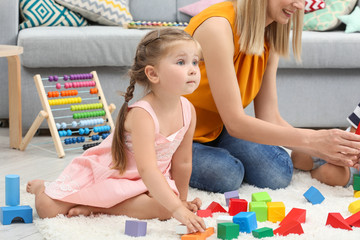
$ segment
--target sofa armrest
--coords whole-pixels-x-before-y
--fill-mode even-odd
[[[17,40],[19,23],[19,1],[17,0],[7,0],[3,1],[0,1],[0,44],[6,44],[15,45],[17,44]]]

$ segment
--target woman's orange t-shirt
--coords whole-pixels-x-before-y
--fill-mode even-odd
[[[237,77],[243,105],[244,108],[251,103],[259,91],[269,55],[269,47],[267,43],[264,44],[264,51],[261,56],[253,55],[247,55],[239,50],[239,44],[235,44],[239,42],[239,36],[236,32],[235,21],[235,10],[232,2],[227,1],[213,5],[192,18],[185,31],[191,35],[193,35],[196,29],[206,20],[212,17],[225,17],[231,25],[235,43],[233,60],[235,70]],[[201,79],[199,87],[191,94],[184,96],[195,106],[197,117],[197,123],[194,136],[194,140],[200,142],[208,142],[216,139],[220,134],[223,128],[223,123],[219,114],[212,96],[208,80],[204,63],[200,63]]]

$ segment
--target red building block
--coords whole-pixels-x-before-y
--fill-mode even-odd
[[[285,217],[280,223],[279,225],[285,224],[286,222],[293,221],[298,221],[300,223],[305,223],[306,219],[306,211],[305,209],[293,208]]]
[[[328,216],[327,220],[326,225],[329,225],[333,227],[334,228],[339,228],[348,230],[352,230],[351,226],[347,223],[341,215],[340,213],[329,213]]]
[[[360,211],[352,215],[346,219],[345,218],[346,223],[347,223],[351,226],[356,227],[360,227]]]
[[[247,211],[248,203],[245,199],[230,199],[229,206],[229,210],[228,212],[230,216],[234,216],[240,212],[245,212]]]
[[[360,122],[357,128],[355,133],[359,135],[360,135]]]
[[[218,212],[227,213],[227,211],[218,203],[213,201],[207,208],[207,209],[211,210],[212,213]]]
[[[212,217],[212,211],[209,209],[205,209],[203,210],[199,210],[197,211],[197,215],[200,217]]]
[[[278,228],[273,231],[274,235],[278,234],[278,235],[282,236],[286,236],[289,234],[296,234],[300,235],[304,233],[304,232],[300,223],[300,222],[292,220],[289,220],[284,223]]]

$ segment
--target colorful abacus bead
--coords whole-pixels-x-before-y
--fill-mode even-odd
[[[100,139],[100,136],[98,135],[92,135],[91,138],[93,141],[96,141]]]
[[[97,143],[85,144],[83,146],[83,150],[86,150],[92,147],[96,146],[100,144],[100,142],[95,142]]]
[[[107,126],[102,126],[94,127],[93,130],[95,133],[103,132],[110,131],[111,127],[110,129],[110,126],[106,125]]]

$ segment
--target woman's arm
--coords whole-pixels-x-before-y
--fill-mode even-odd
[[[305,129],[290,128],[289,126],[280,125],[273,119],[274,123],[265,121],[246,115],[242,106],[241,96],[238,85],[233,63],[234,49],[234,45],[231,27],[226,18],[214,17],[207,20],[195,31],[194,38],[199,41],[203,51],[204,59],[211,90],[214,100],[220,115],[229,134],[235,137],[263,144],[303,148],[313,152],[315,156],[322,157],[323,159],[341,161],[348,165],[352,164],[351,160],[355,154],[359,154],[360,144],[360,137],[339,130],[317,131]],[[268,63],[268,67],[266,73],[269,79],[275,77],[277,65],[276,56],[271,56]],[[262,91],[264,95],[257,100],[257,114],[260,114],[262,118],[267,118],[258,107],[259,103],[265,101],[267,93],[263,88]],[[269,100],[277,103],[276,96]],[[274,82],[267,82],[268,85],[275,84]]]
[[[144,183],[152,196],[172,214],[172,216],[188,227],[190,231],[203,231],[205,226],[202,220],[187,209],[185,207],[170,187],[157,165],[157,158],[154,146],[155,140],[155,126],[152,117],[144,110],[140,108],[133,108],[129,113],[126,120],[126,128],[131,134],[135,159],[138,171]]]

